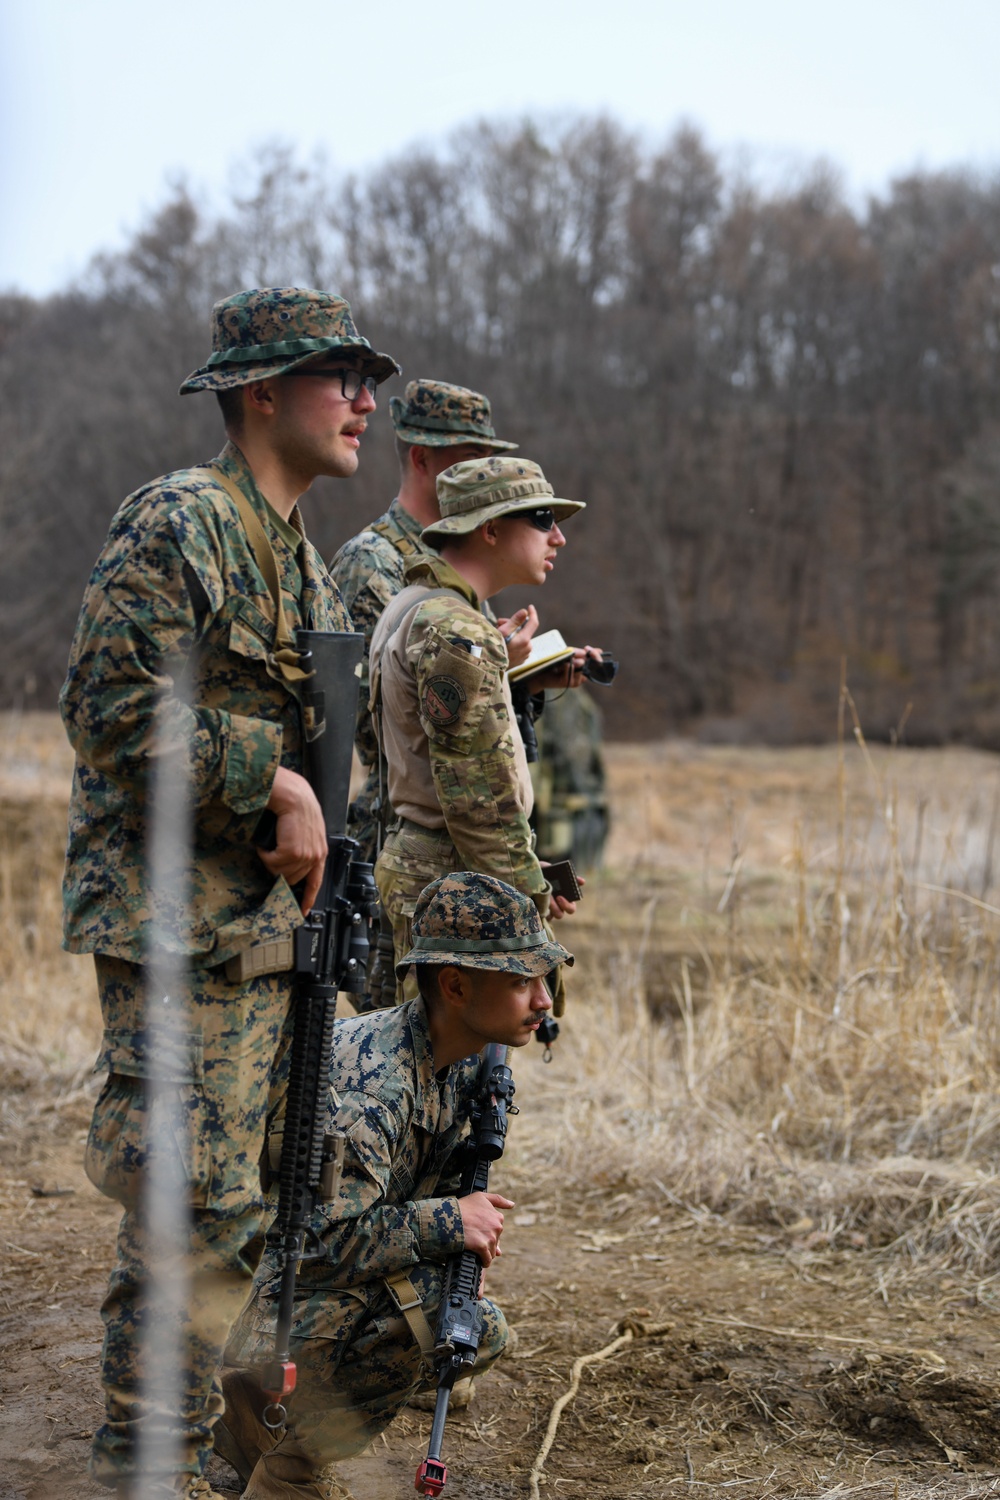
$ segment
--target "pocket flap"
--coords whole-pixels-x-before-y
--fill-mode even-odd
[[[201,1032],[155,1025],[137,1030],[105,1030],[95,1071],[105,1070],[110,1074],[147,1078],[152,1076],[152,1057],[156,1057],[155,1073],[158,1080],[171,1083],[202,1083],[204,1075],[203,1038]]]
[[[230,626],[228,644],[230,650],[246,658],[266,661],[274,646],[275,627],[250,600],[244,598],[239,600]]]

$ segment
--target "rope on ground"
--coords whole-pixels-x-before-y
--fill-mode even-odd
[[[607,1359],[621,1348],[637,1338],[652,1338],[661,1337],[673,1330],[673,1323],[644,1324],[634,1319],[628,1319],[619,1324],[622,1333],[602,1349],[579,1357],[572,1365],[569,1388],[552,1406],[545,1435],[529,1477],[531,1500],[540,1500],[539,1487],[545,1462],[553,1444],[562,1412],[576,1395],[584,1368]]]

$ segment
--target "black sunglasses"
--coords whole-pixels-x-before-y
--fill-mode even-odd
[[[344,399],[350,402],[356,400],[363,387],[374,399],[378,384],[377,378],[371,374],[364,376],[357,369],[323,366],[311,366],[307,365],[288,372],[295,376],[308,376],[332,378],[339,377],[341,385],[341,393]]]
[[[537,507],[532,509],[516,512],[518,518],[526,520],[535,528],[546,533],[552,530],[555,523],[554,510],[550,507]]]

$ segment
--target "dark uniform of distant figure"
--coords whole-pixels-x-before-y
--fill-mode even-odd
[[[109,1074],[94,1111],[85,1164],[94,1185],[124,1206],[115,1265],[103,1309],[106,1417],[93,1439],[92,1474],[130,1496],[143,1417],[140,1359],[149,1248],[144,1240],[144,1193],[150,1152],[158,1151],[179,1199],[191,1206],[190,1293],[181,1328],[180,1410],[157,1418],[175,1431],[180,1470],[143,1483],[142,1497],[212,1494],[201,1475],[222,1403],[216,1368],[227,1334],[247,1294],[264,1213],[258,1170],[268,1106],[276,1101],[276,1068],[289,1034],[290,975],[266,973],[245,981],[227,978],[226,961],[269,939],[287,938],[301,922],[300,904],[284,877],[270,874],[255,849],[254,833],[280,767],[303,772],[303,742],[296,674],[278,659],[275,607],[235,496],[249,506],[271,544],[288,629],[351,630],[350,619],[319,555],[305,538],[297,507],[286,520],[270,506],[240,448],[231,440],[210,464],[165,475],[131,495],[118,511],[84,597],[61,699],[61,712],[76,754],[64,890],[65,944],[73,952],[94,952],[105,1031],[98,1066]],[[397,369],[357,334],[346,301],[316,291],[269,289],[243,292],[215,305],[212,358],[181,389],[227,391],[269,380],[287,403],[302,399],[281,378],[332,355],[380,382]],[[154,752],[182,757],[193,808],[193,848],[186,907],[175,911],[176,891],[151,889],[146,866]],[[159,1037],[147,1014],[143,975],[155,940],[170,931],[187,958],[186,1027],[171,1056],[154,1059]],[[159,1117],[149,1119],[146,1079],[153,1075],[174,1085],[157,1093]]]
[[[443,1067],[436,1048],[443,1000],[423,982],[420,995],[404,1006],[335,1023],[329,1129],[346,1135],[346,1151],[340,1193],[316,1212],[312,1224],[321,1254],[301,1266],[290,1341],[299,1376],[279,1443],[260,1421],[263,1399],[253,1377],[234,1371],[226,1376],[225,1454],[248,1482],[243,1500],[268,1500],[272,1496],[341,1496],[347,1493],[322,1466],[357,1453],[386,1428],[403,1405],[433,1381],[420,1352],[435,1324],[446,1259],[465,1247],[456,1151],[468,1131],[469,1098],[479,1058],[460,1058]],[[461,871],[429,884],[414,912],[411,947],[397,968],[455,966],[467,972],[539,978],[573,957],[546,936],[532,900],[492,877]],[[279,1279],[275,1264],[266,1255],[227,1354],[233,1364],[255,1367],[271,1355]],[[476,1371],[480,1375],[503,1353],[508,1337],[507,1325],[496,1303],[483,1299],[484,1325]],[[537,1024],[551,1003],[540,985],[528,1019]],[[479,1021],[482,1044],[511,1037],[490,1032],[488,1019]],[[525,1044],[533,1033],[523,1025],[512,1045]],[[479,1014],[476,996],[469,1005],[474,1021]],[[399,1307],[416,1302],[405,1319]]]
[[[610,825],[600,710],[585,688],[575,691],[547,692],[544,710],[535,724],[539,757],[530,767],[536,797],[532,820],[537,836],[537,851],[541,859],[553,861],[571,857],[578,871],[588,871],[600,866]]]
[[[421,379],[408,382],[403,398],[391,397],[390,408],[403,475],[401,491],[384,515],[342,546],[329,565],[357,630],[365,632],[365,650],[356,740],[359,757],[367,773],[364,786],[352,805],[350,834],[361,843],[362,857],[375,863],[377,828],[373,807],[379,791],[378,749],[368,705],[368,661],[372,635],[385,606],[404,588],[406,564],[432,551],[420,537],[424,523],[407,508],[408,449],[430,450],[430,474],[464,458],[514,450],[518,445],[495,437],[489,400],[475,391],[437,381]]]

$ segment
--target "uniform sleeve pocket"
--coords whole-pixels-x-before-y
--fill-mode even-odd
[[[460,751],[471,746],[497,684],[496,667],[486,658],[473,656],[465,646],[451,642],[432,630],[419,659],[416,672],[421,725],[428,738]]]
[[[369,594],[379,602],[383,608],[390,603],[398,591],[387,577],[374,570],[369,576],[366,582],[365,587]]]

